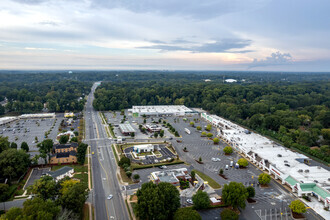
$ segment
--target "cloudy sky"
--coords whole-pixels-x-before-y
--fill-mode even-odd
[[[263,70],[286,71],[330,71],[330,0],[168,0],[0,0],[0,69],[62,69],[66,70],[83,69],[129,69],[208,70]]]

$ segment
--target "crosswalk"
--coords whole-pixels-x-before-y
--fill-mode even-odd
[[[291,211],[285,207],[283,209],[281,208],[262,209],[255,210],[256,213],[261,220],[287,220],[291,219]]]

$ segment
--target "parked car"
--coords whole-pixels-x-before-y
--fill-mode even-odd
[[[187,199],[187,201],[186,199],[187,203],[192,204],[193,204],[193,203],[192,199]]]
[[[228,164],[227,166],[226,164],[225,169],[228,170],[229,168]]]

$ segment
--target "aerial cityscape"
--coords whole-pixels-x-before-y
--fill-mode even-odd
[[[131,220],[282,220],[297,219],[330,220],[330,43],[329,2],[269,0],[160,1],[98,0],[71,1],[63,0],[1,0],[0,5],[0,17],[3,22],[0,26],[0,220],[104,220],[108,219]]]

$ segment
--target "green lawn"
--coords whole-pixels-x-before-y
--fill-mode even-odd
[[[118,164],[119,159],[116,151],[114,147],[114,145],[111,145],[113,152],[114,153],[117,164]]]
[[[208,182],[208,183],[212,188],[217,189],[221,188],[221,185],[214,180],[210,177],[203,173],[199,171],[194,169],[193,171],[195,171],[198,176],[200,176],[203,180]]]
[[[77,178],[78,179],[83,183],[87,186],[85,187],[88,187],[88,174],[86,173],[82,173],[80,174],[74,174],[73,178]]]

